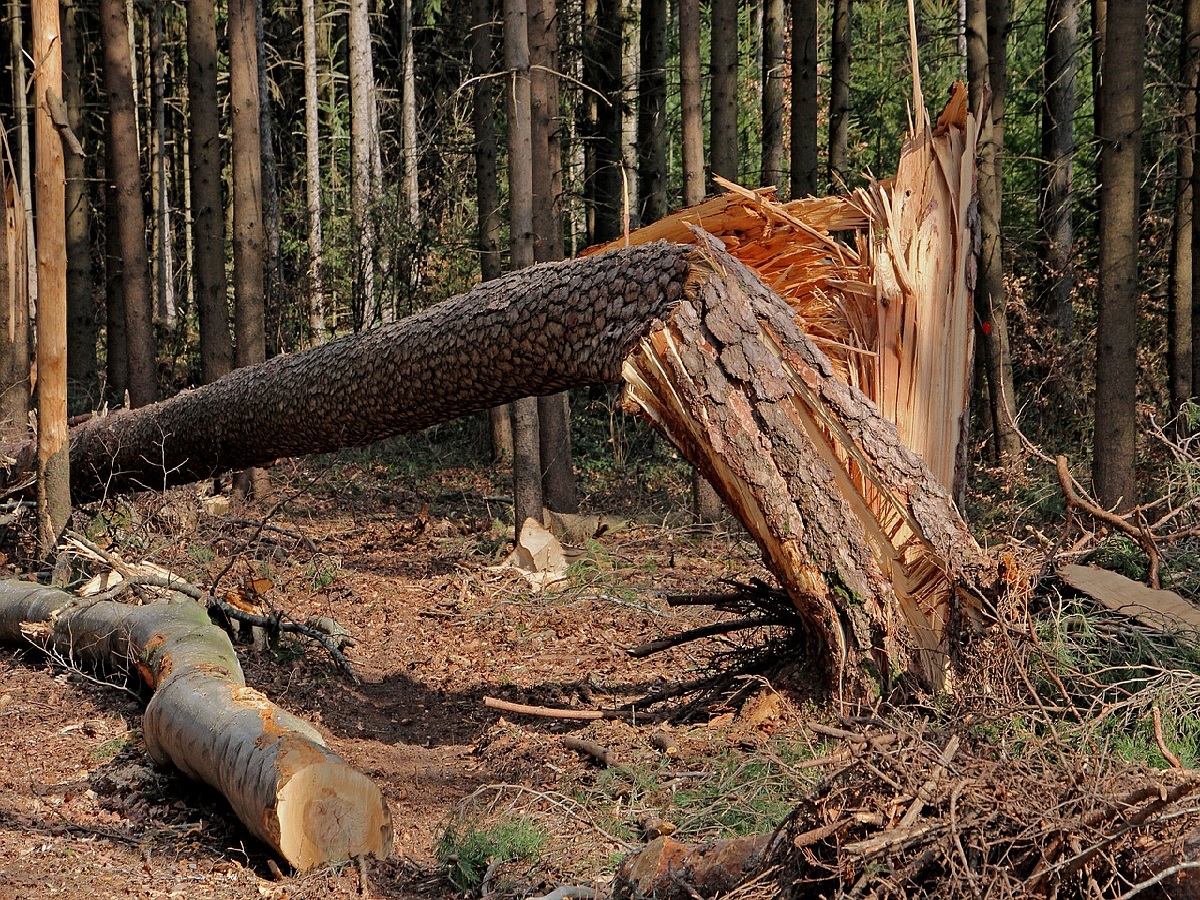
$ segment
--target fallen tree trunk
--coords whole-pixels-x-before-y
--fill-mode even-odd
[[[222,792],[247,829],[300,871],[368,855],[384,858],[390,853],[392,834],[389,810],[377,785],[329,751],[317,730],[247,686],[227,635],[211,623],[204,608],[188,598],[138,607],[107,601],[92,602],[32,583],[0,580],[0,643],[30,643],[76,666],[126,669],[154,692],[144,714],[142,729],[149,753],[157,764],[172,766]]]
[[[838,257],[852,254],[825,230],[768,207],[766,233],[787,227],[809,239],[757,261],[778,284],[780,259],[816,272],[795,309],[724,247],[701,234],[693,247],[658,242],[517,272],[399,322],[244,370],[159,404],[89,420],[72,430],[72,485],[77,500],[133,488],[158,488],[287,457],[360,445],[533,395],[625,379],[629,405],[648,417],[709,479],[750,532],[796,606],[832,685],[850,694],[888,690],[898,677],[909,673],[924,688],[943,689],[963,624],[979,624],[994,580],[990,563],[971,537],[951,498],[970,363],[968,257],[974,130],[959,93],[940,121],[909,141],[906,184],[877,188],[856,207],[823,205],[824,228],[857,227],[866,235],[849,268]],[[915,450],[937,446],[933,470]],[[907,420],[949,433],[923,437]],[[873,390],[892,413],[891,421],[868,396]]]

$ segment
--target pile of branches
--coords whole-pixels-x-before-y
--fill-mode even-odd
[[[972,740],[955,735],[901,733],[870,728],[844,732],[839,752],[847,761],[810,791],[778,833],[769,858],[785,894],[893,897],[1126,897],[1161,884],[1176,896],[1200,896],[1179,891],[1195,864],[1186,861],[1200,843],[1200,771],[1131,769],[1057,750],[1050,742],[1033,740],[1014,754],[980,744],[980,755],[973,755]]]

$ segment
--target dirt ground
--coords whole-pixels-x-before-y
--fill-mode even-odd
[[[511,894],[536,894],[566,882],[605,888],[620,856],[638,842],[637,819],[662,799],[661,785],[639,786],[639,778],[686,780],[731,748],[749,751],[791,727],[774,707],[745,729],[727,708],[703,708],[691,724],[673,729],[684,756],[670,764],[648,741],[654,722],[567,723],[497,712],[484,706],[484,696],[554,707],[608,708],[695,677],[715,643],[700,642],[638,660],[626,649],[720,617],[707,607],[668,608],[664,594],[720,590],[719,579],[763,576],[758,553],[735,526],[710,532],[681,527],[687,479],[650,466],[613,481],[585,477],[585,509],[625,518],[609,533],[578,543],[582,554],[565,586],[539,595],[512,571],[496,570],[509,545],[505,471],[492,466],[404,463],[412,444],[390,451],[360,452],[275,467],[270,497],[214,515],[195,488],[108,503],[81,523],[93,540],[128,559],[150,558],[206,587],[225,569],[217,590],[229,592],[253,577],[271,579],[262,601],[300,621],[311,615],[333,616],[355,638],[346,654],[362,682],[356,687],[319,648],[286,639],[274,653],[237,645],[248,682],[320,728],[333,750],[380,784],[390,806],[396,835],[391,859],[367,863],[365,874],[353,866],[300,876],[274,873],[269,852],[246,833],[218,794],[150,763],[139,732],[142,702],[129,692],[19,648],[0,648],[0,897],[318,897],[366,893],[379,898],[460,896],[437,857],[437,843],[450,823],[462,831],[475,818],[530,818],[545,837],[534,859],[506,876]],[[561,744],[567,732],[599,741],[631,763],[618,778]],[[601,790],[602,816],[587,801]],[[698,816],[692,828],[700,834],[711,825]]]

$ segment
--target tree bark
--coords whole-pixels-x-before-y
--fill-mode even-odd
[[[403,157],[403,185],[409,226],[415,233],[422,225],[418,163],[420,155],[418,127],[415,66],[415,50],[413,40],[413,0],[400,0],[400,37],[402,60],[402,135]]]
[[[65,156],[67,275],[67,369],[69,412],[80,413],[94,408],[100,403],[97,349],[98,331],[92,281],[91,210],[86,162],[82,155],[72,152]],[[83,133],[82,63],[83,50],[76,23],[78,8],[72,1],[62,6],[63,37],[63,82],[68,123],[76,137]],[[14,383],[6,379],[2,383],[8,385]]]
[[[124,0],[103,0],[100,10],[104,63],[104,80],[109,103],[108,137],[112,167],[109,177],[114,187],[112,196],[116,205],[113,219],[118,230],[125,326],[127,385],[130,403],[136,407],[153,402],[158,396],[156,346],[153,325],[153,303],[150,282],[139,156],[139,143],[134,102],[128,23]]]
[[[666,188],[667,168],[666,80],[668,4],[665,0],[647,0],[641,7],[640,87],[638,111],[638,163],[639,195],[641,199],[640,222],[648,224],[666,215],[668,208]]]
[[[188,0],[187,29],[189,120],[190,124],[189,161],[192,190],[192,219],[195,292],[200,335],[201,372],[204,383],[210,383],[229,373],[233,366],[233,346],[229,326],[229,305],[225,264],[225,205],[222,192],[219,111],[217,92],[217,45],[214,0]]]
[[[818,109],[817,72],[817,0],[791,0],[791,34],[792,48],[791,71],[791,94],[790,197],[794,199],[816,194],[817,188],[817,131]]]
[[[621,52],[620,0],[584,0],[583,53],[584,81],[592,91],[585,92],[583,134],[585,141],[585,198],[589,218],[588,237],[590,243],[605,243],[619,236],[622,225],[622,162],[620,148]]]
[[[34,0],[31,7],[32,47],[37,64],[34,81],[35,110],[37,231],[36,236],[39,292],[37,307],[37,444],[38,544],[43,558],[51,557],[71,515],[67,421],[67,327],[65,200],[65,169],[63,145],[50,111],[62,104],[62,46],[59,4],[53,0]]]
[[[155,310],[154,321],[167,326],[174,326],[176,316],[174,248],[168,185],[169,179],[166,126],[165,70],[163,39],[163,3],[154,3],[150,13],[149,66],[151,105],[151,193],[154,224],[153,229],[155,253],[152,262],[154,276]]]
[[[79,665],[127,671],[154,692],[142,719],[142,731],[150,757],[159,765],[170,765],[222,792],[245,827],[301,872],[371,854],[381,859],[389,855],[392,835],[390,813],[378,787],[331,752],[317,730],[247,686],[229,637],[210,622],[206,609],[188,598],[136,607],[111,601],[83,603],[68,593],[12,580],[0,582],[0,642],[33,645]]]
[[[850,90],[852,39],[852,0],[834,0],[831,51],[832,57],[829,108],[829,149],[828,170],[831,189],[835,192],[845,192],[848,187],[848,133],[850,109]]]
[[[618,0],[618,13],[620,18],[620,94],[617,107],[619,120],[621,173],[621,226],[623,232],[640,227],[640,211],[638,165],[638,93],[640,78],[640,3],[633,0]]]
[[[1051,315],[1062,339],[1070,339],[1074,329],[1074,312],[1072,301],[1074,282],[1073,252],[1074,234],[1072,210],[1073,200],[1074,121],[1076,107],[1075,90],[1078,0],[1051,0],[1046,6],[1042,120],[1042,193],[1039,220],[1043,225],[1039,248],[1042,271],[1043,308]]]
[[[710,62],[711,103],[710,112],[710,151],[711,173],[738,182],[739,153],[738,104],[738,61],[739,39],[738,6],[737,0],[711,0],[711,39]]]
[[[1093,480],[1103,506],[1125,510],[1137,503],[1136,488],[1137,313],[1138,307],[1139,184],[1143,99],[1143,67],[1146,26],[1144,0],[1115,4],[1108,7],[1100,85],[1100,241]]]
[[[260,145],[261,215],[263,238],[263,291],[264,355],[269,340],[272,353],[281,352],[283,340],[282,325],[284,290],[280,196],[275,155],[274,116],[270,95],[268,61],[264,30],[263,0],[255,0],[255,42]]]
[[[762,55],[762,138],[760,183],[764,186],[775,186],[782,190],[784,183],[784,138],[785,70],[787,63],[785,33],[787,22],[787,6],[784,0],[763,0]]]

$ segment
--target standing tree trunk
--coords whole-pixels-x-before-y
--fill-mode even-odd
[[[305,72],[306,186],[306,207],[308,227],[308,286],[309,346],[323,344],[325,337],[325,293],[323,268],[324,254],[323,248],[320,158],[319,109],[315,0],[303,0],[302,8],[304,36]]]
[[[791,0],[791,35],[792,51],[791,74],[791,120],[790,197],[795,199],[815,194],[817,189],[817,130],[818,108],[817,73],[817,0]]]
[[[498,166],[498,149],[495,125],[496,107],[493,73],[494,59],[493,0],[472,0],[472,75],[475,80],[472,114],[473,132],[475,136],[475,161],[477,212],[477,243],[480,256],[481,278],[485,283],[502,275],[500,196]],[[506,404],[489,411],[490,432],[494,460],[511,459],[513,455],[513,439],[510,405]]]
[[[680,0],[679,14],[681,103],[682,111],[682,148],[684,195],[684,207],[694,206],[703,201],[705,194],[705,168],[701,92],[701,55],[700,51],[701,31],[699,0]],[[714,523],[721,516],[722,506],[720,499],[711,485],[697,469],[692,469],[692,496],[693,518],[696,523]]]
[[[666,215],[668,209],[666,189],[667,165],[666,80],[668,3],[664,0],[647,0],[641,6],[640,93],[638,111],[638,168],[640,207],[640,222],[650,224]]]
[[[787,22],[787,5],[784,0],[764,0],[762,38],[762,146],[760,183],[764,186],[775,186],[782,190],[784,182],[784,119],[786,69],[787,63],[785,33]]]
[[[1043,308],[1052,316],[1061,337],[1069,340],[1074,330],[1074,313],[1072,295],[1074,285],[1072,192],[1074,148],[1075,85],[1078,11],[1077,0],[1050,0],[1046,7],[1042,118],[1042,190],[1039,220],[1043,226],[1039,248],[1042,271]]]
[[[710,130],[710,157],[712,173],[736,182],[739,178],[738,79],[739,26],[737,0],[711,0],[711,40],[710,63],[711,85]]]
[[[534,265],[534,182],[531,125],[531,104],[529,22],[526,0],[504,0],[504,59],[508,77],[508,135],[511,269],[515,271]],[[511,409],[514,450],[513,459],[515,533],[519,537],[524,523],[529,517],[541,523],[543,504],[539,435],[538,402],[534,396],[512,401]]]
[[[128,24],[124,0],[102,0],[100,9],[101,35],[104,51],[104,80],[109,103],[108,137],[112,170],[109,174],[116,206],[113,211],[120,251],[126,346],[127,386],[130,403],[135,407],[153,402],[158,395],[156,349],[140,168],[138,135],[134,100]]]
[[[23,32],[24,6],[23,0],[8,0],[8,22],[10,28],[13,94],[15,103],[17,150],[17,181],[20,196],[24,201],[25,233],[28,237],[26,248],[27,281],[31,307],[36,306],[37,278],[36,247],[34,237],[34,195],[31,177],[32,159],[31,127],[29,120],[28,97],[29,85]]]
[[[350,0],[348,18],[349,82],[351,104],[351,229],[355,245],[355,257],[356,327],[367,328],[374,324],[378,315],[375,275],[375,237],[374,214],[375,195],[374,160],[378,138],[375,128],[377,122],[376,99],[368,0]]]
[[[402,114],[403,182],[409,226],[415,232],[421,228],[420,187],[418,165],[420,156],[418,127],[415,66],[415,55],[413,39],[413,0],[399,0],[400,20],[400,38],[402,58]]]
[[[29,416],[31,395],[29,297],[25,208],[7,143],[0,140],[0,438],[7,441],[24,439],[29,433]]]
[[[848,134],[850,109],[850,89],[852,41],[852,0],[834,0],[831,51],[832,57],[829,108],[829,149],[828,170],[831,189],[836,192],[845,192],[848,187]]]
[[[559,70],[558,35],[555,0],[532,0],[528,13],[530,73],[530,97],[534,257],[536,262],[558,261],[564,257],[562,210],[562,164],[558,81],[556,74]],[[538,398],[539,457],[544,505],[554,511],[574,513],[579,509],[570,438],[569,398],[566,392]]]
[[[1138,175],[1141,150],[1144,46],[1146,31],[1146,0],[1132,0],[1107,7],[1100,89],[1100,240],[1093,479],[1099,500],[1108,508],[1128,509],[1136,503],[1136,439],[1138,266],[1140,185]]]
[[[91,227],[91,207],[85,157],[72,151],[65,157],[66,191],[67,298],[67,369],[69,410],[77,414],[91,409],[100,403],[97,348],[98,332],[92,280]],[[83,49],[77,27],[78,8],[73,1],[63,4],[63,86],[69,127],[77,137],[83,132],[82,57]]]
[[[701,80],[701,58],[700,49],[701,29],[699,0],[679,0],[680,81],[682,130],[683,206],[692,206],[701,202],[705,196],[704,155]]]
[[[173,233],[168,189],[169,179],[166,127],[165,68],[163,40],[163,3],[154,3],[151,12],[149,72],[151,83],[151,191],[154,222],[154,242],[155,250],[152,268],[155,275],[155,321],[173,327],[176,316]]]
[[[217,91],[217,45],[214,0],[188,0],[187,23],[188,86],[190,131],[189,164],[192,193],[192,218],[195,296],[199,321],[202,381],[210,383],[227,374],[233,368],[233,347],[229,327],[229,306],[225,265],[225,230],[221,167],[220,121]]]
[[[1195,301],[1193,243],[1195,239],[1193,166],[1197,148],[1197,91],[1200,80],[1200,0],[1184,0],[1180,52],[1180,96],[1176,132],[1177,146],[1176,199],[1171,258],[1168,321],[1168,368],[1171,414],[1176,415],[1184,404],[1196,394],[1193,382],[1192,335],[1193,308]]]
[[[968,60],[972,97],[985,107],[974,106],[973,110],[982,122],[982,142],[979,153],[979,208],[981,235],[976,293],[977,343],[981,346],[994,444],[994,460],[1003,465],[1014,465],[1020,458],[1021,446],[1015,423],[1015,404],[1007,326],[1001,220],[1002,198],[1002,160],[1004,141],[1004,114],[1007,77],[1008,0],[968,0]],[[990,107],[985,101],[990,89]]]
[[[621,234],[623,201],[620,118],[621,86],[621,5],[619,0],[585,0],[583,24],[583,59],[584,81],[591,90],[585,92],[583,135],[585,147],[585,198],[588,216],[588,238],[590,243],[606,243]]]
[[[37,307],[37,451],[38,541],[42,558],[50,557],[69,522],[71,510],[67,416],[67,319],[65,211],[65,171],[63,145],[52,118],[52,110],[62,108],[62,46],[59,5],[55,0],[33,0],[31,11],[33,55],[37,62],[34,81],[35,114],[37,230],[36,234],[39,293]]]
[[[268,334],[274,348],[283,351],[282,319],[284,294],[282,244],[279,191],[274,145],[274,116],[270,97],[268,63],[264,33],[263,0],[255,0],[255,44],[257,63],[260,147],[261,197],[260,203],[263,233],[264,281],[263,297],[264,321],[264,342]]]

